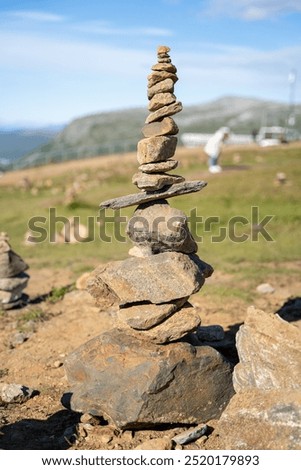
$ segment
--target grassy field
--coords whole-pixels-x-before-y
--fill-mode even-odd
[[[242,278],[254,279],[254,283],[262,281],[269,270],[276,270],[276,264],[299,260],[301,253],[300,226],[301,216],[300,191],[301,173],[301,145],[290,145],[265,149],[253,146],[247,147],[226,148],[223,153],[221,163],[224,169],[223,174],[213,175],[208,173],[205,158],[200,149],[178,149],[177,156],[181,162],[175,173],[184,175],[187,180],[203,179],[209,183],[201,192],[170,199],[169,203],[185,212],[189,217],[191,230],[196,235],[199,246],[199,256],[211,264],[218,270],[239,274]],[[133,214],[134,207],[122,210],[119,214],[108,209],[100,218],[111,217],[115,222],[105,222],[105,236],[112,241],[104,241],[104,225],[97,224],[98,206],[102,200],[137,192],[130,179],[137,168],[135,154],[102,158],[29,170],[4,175],[0,180],[0,229],[9,234],[12,247],[33,267],[70,268],[76,276],[108,260],[125,258],[132,244],[124,237],[126,223],[115,221],[117,217],[128,218]],[[35,224],[43,228],[49,236],[49,226],[59,231],[63,228],[62,222],[50,221],[50,207],[57,216],[71,217],[78,216],[81,224],[87,225],[90,219],[90,241],[76,244],[51,244],[48,239],[31,247],[24,245],[24,238],[30,220],[34,217],[41,217],[40,222]],[[76,187],[77,193],[71,205],[66,202],[66,192],[72,185]],[[276,183],[276,174],[284,171],[287,181],[283,184]],[[125,239],[119,242],[115,237]],[[116,233],[120,228],[120,237]]]

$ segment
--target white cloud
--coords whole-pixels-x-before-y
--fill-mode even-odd
[[[102,35],[121,36],[125,35],[128,36],[172,36],[173,34],[171,30],[167,29],[151,27],[135,28],[118,28],[113,26],[107,22],[97,21],[89,21],[73,25],[73,29],[78,31],[86,33]]]
[[[63,16],[51,13],[38,11],[22,10],[18,10],[14,11],[10,11],[6,13],[11,17],[23,20],[39,22],[60,22],[64,20]]]
[[[206,13],[212,16],[218,16],[223,15],[223,16],[240,18],[244,20],[254,21],[267,19],[294,12],[301,12],[301,4],[300,0],[206,0],[205,13]]]

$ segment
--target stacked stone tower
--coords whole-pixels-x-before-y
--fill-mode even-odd
[[[28,269],[28,265],[24,262],[22,258],[13,251],[9,243],[9,238],[6,233],[2,232],[0,234],[0,309],[8,310],[19,306],[27,300],[27,296],[23,292],[27,285],[30,276],[24,272]]]
[[[127,234],[135,246],[129,251],[133,256],[122,261],[112,262],[95,270],[88,284],[88,290],[95,298],[98,304],[118,303],[118,317],[115,328],[95,338],[70,355],[65,364],[67,375],[72,387],[71,407],[75,410],[103,415],[120,428],[134,428],[162,423],[195,423],[219,416],[233,392],[230,366],[216,350],[206,346],[195,347],[188,343],[188,334],[196,330],[202,320],[188,300],[189,296],[200,290],[206,278],[212,274],[213,268],[196,256],[197,246],[188,228],[186,215],[181,211],[170,206],[166,199],[202,189],[207,184],[201,181],[186,182],[183,177],[167,173],[176,167],[178,162],[172,159],[176,149],[178,127],[171,116],[182,110],[182,106],[173,93],[177,78],[175,66],[171,63],[168,47],[160,46],[158,50],[158,61],[148,78],[149,115],[142,130],[144,137],[138,144],[137,158],[140,165],[139,170],[133,177],[133,182],[141,192],[103,202],[101,208],[119,208],[138,205],[127,226]]]

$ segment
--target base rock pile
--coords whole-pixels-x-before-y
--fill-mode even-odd
[[[17,307],[22,304],[27,300],[27,296],[23,292],[27,285],[30,276],[24,272],[28,269],[28,266],[19,255],[16,254],[11,248],[7,234],[1,231],[0,236],[0,309],[8,310],[12,308]]]
[[[133,177],[133,182],[141,192],[103,202],[100,207],[114,209],[135,205],[139,205],[127,225],[127,233],[134,245],[130,252],[131,257],[121,261],[112,262],[95,270],[88,281],[87,288],[98,304],[118,304],[118,317],[115,327],[85,344],[69,355],[65,362],[67,377],[71,386],[71,408],[76,411],[102,415],[120,429],[132,429],[168,423],[195,424],[219,417],[233,394],[231,366],[219,352],[209,346],[194,346],[188,342],[189,333],[196,331],[202,321],[189,301],[189,297],[200,290],[207,277],[211,276],[214,269],[197,256],[197,245],[188,227],[186,214],[170,206],[166,199],[199,190],[207,185],[201,181],[186,182],[183,177],[167,173],[178,166],[178,161],[172,159],[176,151],[178,127],[171,116],[181,111],[182,106],[173,93],[177,69],[171,62],[168,46],[159,46],[158,51],[158,61],[148,78],[149,115],[142,130],[144,137],[138,144],[137,157],[140,169]]]

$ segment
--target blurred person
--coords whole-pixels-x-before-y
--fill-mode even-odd
[[[218,165],[218,161],[221,153],[223,143],[229,138],[230,133],[230,129],[227,127],[222,127],[217,130],[213,136],[208,140],[204,148],[204,150],[208,157],[208,165],[210,173],[218,173],[222,171],[221,165]]]

